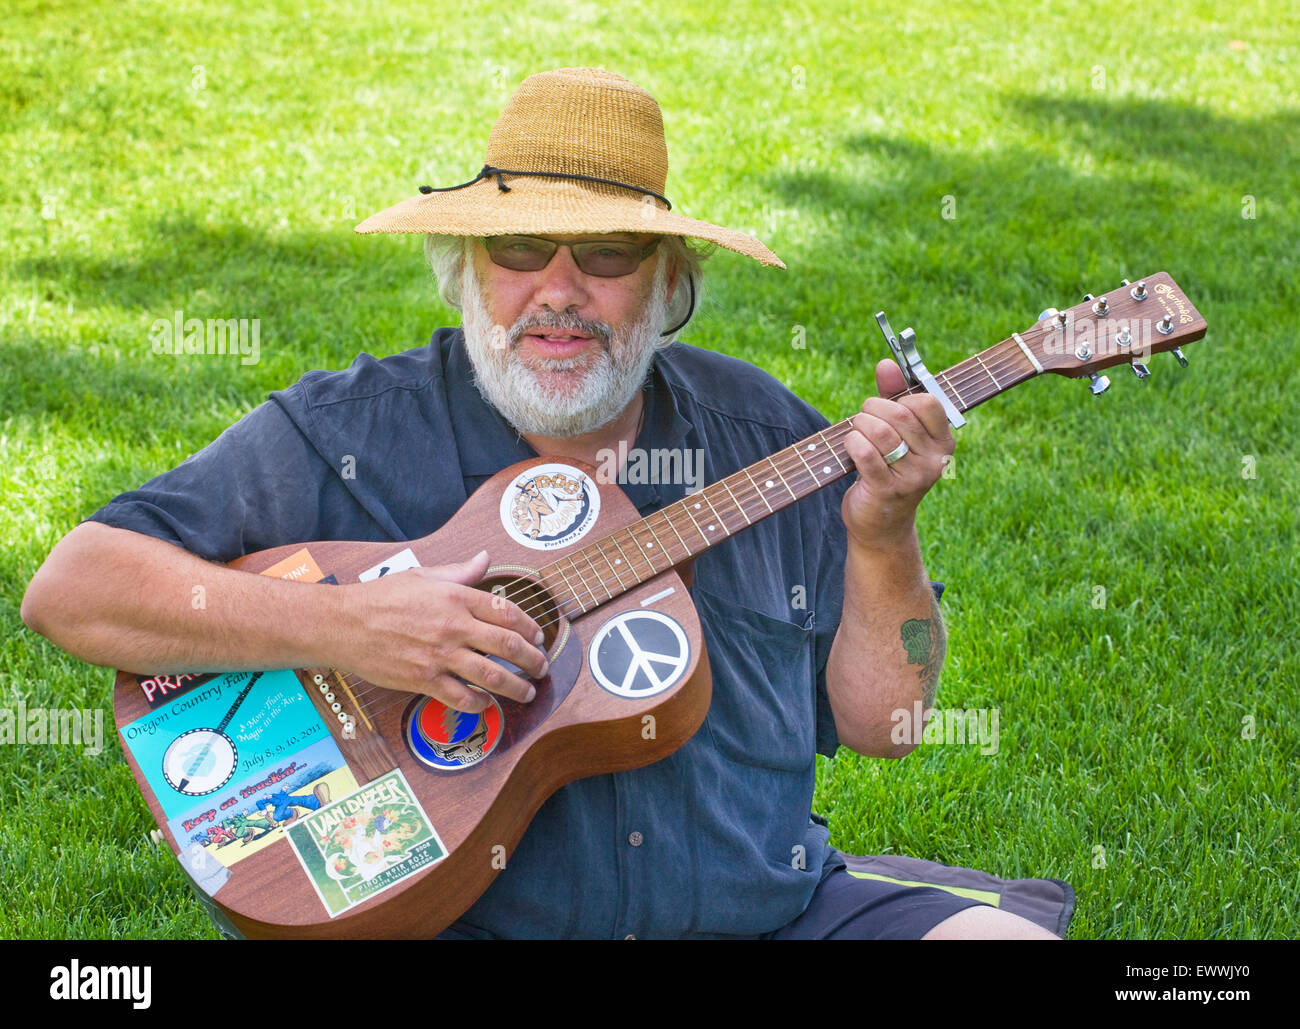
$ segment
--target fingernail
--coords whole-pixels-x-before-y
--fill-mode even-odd
[[[544,661],[541,671],[538,678],[544,678],[549,672],[549,661]]]
[[[544,634],[542,630],[538,630],[535,636],[534,641],[534,645],[541,646],[544,641]]]
[[[535,698],[536,694],[536,690],[534,687],[530,686],[527,694],[525,698],[525,702],[531,702]]]

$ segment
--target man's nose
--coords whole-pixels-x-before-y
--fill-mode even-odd
[[[546,266],[536,273],[537,277],[534,299],[536,303],[557,312],[585,306],[589,299],[584,275],[575,263],[571,249],[561,244]]]

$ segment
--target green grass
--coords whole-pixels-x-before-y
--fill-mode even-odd
[[[73,660],[21,626],[17,607],[26,584],[57,539],[110,497],[173,465],[302,371],[415,347],[452,318],[431,291],[413,238],[353,236],[358,220],[428,184],[461,183],[478,169],[488,128],[515,84],[534,70],[597,63],[646,85],[664,107],[672,163],[667,193],[686,214],[757,233],[790,265],[780,274],[722,252],[710,262],[708,299],[686,339],[762,365],[834,418],[860,405],[883,347],[871,315],[884,307],[897,329],[913,324],[932,371],[1028,326],[1040,310],[1163,268],[1173,273],[1211,325],[1186,371],[1159,357],[1146,385],[1119,369],[1102,399],[1064,378],[1034,383],[975,411],[959,439],[955,477],[940,481],[921,509],[921,534],[930,574],[944,581],[952,645],[939,704],[1000,709],[1000,751],[926,746],[899,763],[841,755],[822,766],[816,801],[846,851],[905,853],[1011,875],[1064,877],[1079,893],[1074,938],[1249,938],[1295,936],[1300,659],[1296,657],[1299,361],[1294,338],[1300,205],[1300,16],[1277,5],[1178,2],[1147,14],[1117,2],[1085,3],[1061,14],[983,4],[826,2],[815,4],[519,4],[9,3],[0,23],[0,124],[6,157],[0,176],[0,482],[6,494],[0,567],[0,706],[111,708],[111,674]],[[0,747],[0,937],[181,937],[212,934],[169,854],[146,841],[151,824],[108,725],[103,753],[37,745]],[[154,356],[148,327],[179,309],[193,317],[260,317],[261,363]]]

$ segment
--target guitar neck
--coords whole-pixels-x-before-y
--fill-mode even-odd
[[[848,418],[702,489],[616,532],[587,545],[540,570],[542,581],[557,603],[571,616],[585,613],[658,574],[683,563],[776,512],[854,472],[854,466],[843,445],[852,428]],[[1007,340],[934,376],[954,404],[964,411],[1035,375],[1037,371],[1013,340]],[[897,396],[925,392],[919,386]]]
[[[566,614],[582,614],[696,555],[855,470],[843,446],[853,426],[846,419],[668,506],[541,569],[543,583]],[[1051,372],[1074,378],[1093,375],[1095,393],[1100,369],[1131,362],[1142,377],[1147,373],[1143,362],[1151,353],[1173,350],[1182,365],[1187,363],[1177,346],[1204,337],[1207,324],[1166,272],[1158,272],[1133,286],[1126,279],[1123,286],[1053,315],[932,377],[957,411],[964,412],[1040,374]],[[892,398],[926,391],[918,385]]]

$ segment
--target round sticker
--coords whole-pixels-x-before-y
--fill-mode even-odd
[[[413,712],[407,727],[407,741],[413,754],[424,764],[434,769],[455,771],[480,762],[490,754],[501,738],[502,712],[495,699],[489,696],[490,706],[481,713],[460,712],[431,697],[422,701]]]
[[[624,612],[611,618],[597,631],[589,647],[589,664],[593,676],[604,689],[621,697],[636,699],[652,696],[671,688],[683,677],[690,663],[689,641],[679,623],[665,614],[651,610]]]
[[[564,464],[549,463],[533,467],[514,479],[501,498],[500,513],[502,524],[511,538],[532,549],[547,550],[562,548],[582,538],[595,525],[600,509],[599,493],[591,479],[579,470]]]

